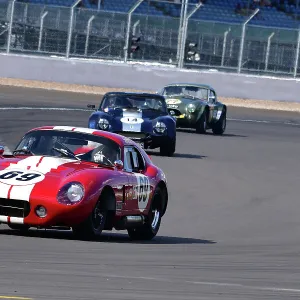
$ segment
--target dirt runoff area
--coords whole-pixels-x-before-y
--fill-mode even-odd
[[[104,95],[104,93],[112,91],[119,91],[142,92],[152,92],[154,91],[140,90],[136,90],[121,88],[113,88],[94,86],[79,85],[71,84],[67,84],[52,82],[46,82],[26,80],[20,79],[0,78],[0,86],[12,86],[30,88],[52,90],[58,91],[79,93]],[[260,99],[258,100],[252,99],[228,98],[220,96],[217,97],[220,101],[229,106],[235,107],[239,107],[257,109],[298,112],[300,114],[300,103],[281,101],[273,101],[266,99]]]

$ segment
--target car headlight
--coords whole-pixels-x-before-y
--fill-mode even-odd
[[[195,112],[196,108],[197,107],[193,104],[189,104],[187,108],[188,112],[192,113]]]
[[[84,195],[84,187],[78,182],[73,182],[66,184],[63,188],[62,187],[58,193],[57,197],[57,201],[62,204],[71,205],[75,204],[79,202],[83,199]]]
[[[101,118],[100,118],[98,122],[98,124],[99,128],[103,130],[107,130],[109,127],[109,121],[107,119]]]
[[[155,131],[159,133],[163,133],[165,132],[167,128],[165,124],[162,122],[157,122],[154,127]]]

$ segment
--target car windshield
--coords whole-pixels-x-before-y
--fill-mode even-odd
[[[165,96],[175,96],[179,95],[188,96],[200,99],[207,100],[208,96],[208,90],[205,88],[195,86],[183,85],[175,85],[173,86],[168,86],[163,89],[162,95]]]
[[[118,109],[116,108],[125,109],[150,110],[155,111],[161,113],[166,113],[167,111],[166,103],[162,97],[158,97],[154,95],[153,96],[135,95],[124,95],[113,94],[105,96],[100,106],[100,109],[106,112],[112,109]]]
[[[121,159],[121,150],[118,144],[107,138],[85,133],[54,130],[36,130],[38,131],[33,131],[26,134],[13,152],[15,154],[30,153],[34,155],[42,155],[47,156],[62,157],[97,163],[107,165],[112,165],[117,160]]]

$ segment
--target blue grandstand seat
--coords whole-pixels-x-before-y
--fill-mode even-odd
[[[296,5],[296,1],[290,5],[289,0],[285,0],[281,8],[280,9],[281,0],[271,0],[272,6],[268,7],[260,7],[261,11],[256,17],[251,20],[251,24],[265,26],[271,26],[293,28],[297,28],[300,24],[294,17],[297,13],[300,18],[300,2],[298,8]],[[209,20],[217,22],[242,23],[247,17],[248,15],[236,13],[235,11],[237,3],[240,3],[242,7],[248,4],[250,0],[206,0],[204,6],[199,9],[192,17],[192,19]],[[146,0],[137,9],[135,13],[162,16],[179,17],[181,8],[179,4],[171,4],[164,2],[158,2]],[[136,2],[136,0],[104,0],[104,5],[100,7],[103,10],[121,12],[127,12]],[[18,1],[27,2],[49,4],[65,6],[71,6],[76,0],[20,0]],[[83,6],[92,9],[97,9],[97,1],[87,0],[83,0]],[[199,2],[199,0],[190,0],[189,4],[195,4]],[[258,5],[253,4],[252,8],[258,7]]]

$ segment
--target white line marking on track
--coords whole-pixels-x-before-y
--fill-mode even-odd
[[[87,109],[75,108],[55,107],[30,107],[24,106],[26,107],[0,107],[0,111],[15,110],[32,110],[51,111],[77,111],[92,112],[95,110]],[[279,124],[296,126],[300,126],[300,123],[285,122],[281,122],[262,120],[244,119],[228,118],[226,119],[229,121],[243,122],[256,123],[275,124]]]
[[[72,108],[67,108],[61,107],[63,108],[57,107],[0,107],[0,110],[5,110],[3,111],[12,110],[35,110],[52,111],[86,111],[91,112],[94,111],[90,109]]]
[[[224,287],[233,287],[249,289],[256,290],[274,291],[281,292],[296,293],[300,293],[300,289],[296,289],[276,287],[253,286],[235,283],[217,282],[195,281],[185,281],[183,282],[188,284],[203,285],[210,285]],[[107,274],[103,274],[104,277],[111,278],[116,278],[135,279],[139,279],[152,281],[167,282],[171,283],[177,280],[175,280],[163,278],[147,277],[124,276],[119,275]]]
[[[238,287],[250,289],[261,290],[272,291],[285,292],[289,292],[300,293],[300,289],[281,288],[279,287],[264,287],[254,286],[239,284],[231,283],[213,282],[202,282],[190,281],[186,281],[186,283],[189,283],[201,285],[212,285],[217,286],[234,287]]]
[[[227,118],[228,121],[246,122],[254,123],[258,123],[275,124],[280,124],[296,126],[300,126],[300,123],[284,122],[269,121],[265,120],[261,120],[245,119],[241,119]]]

